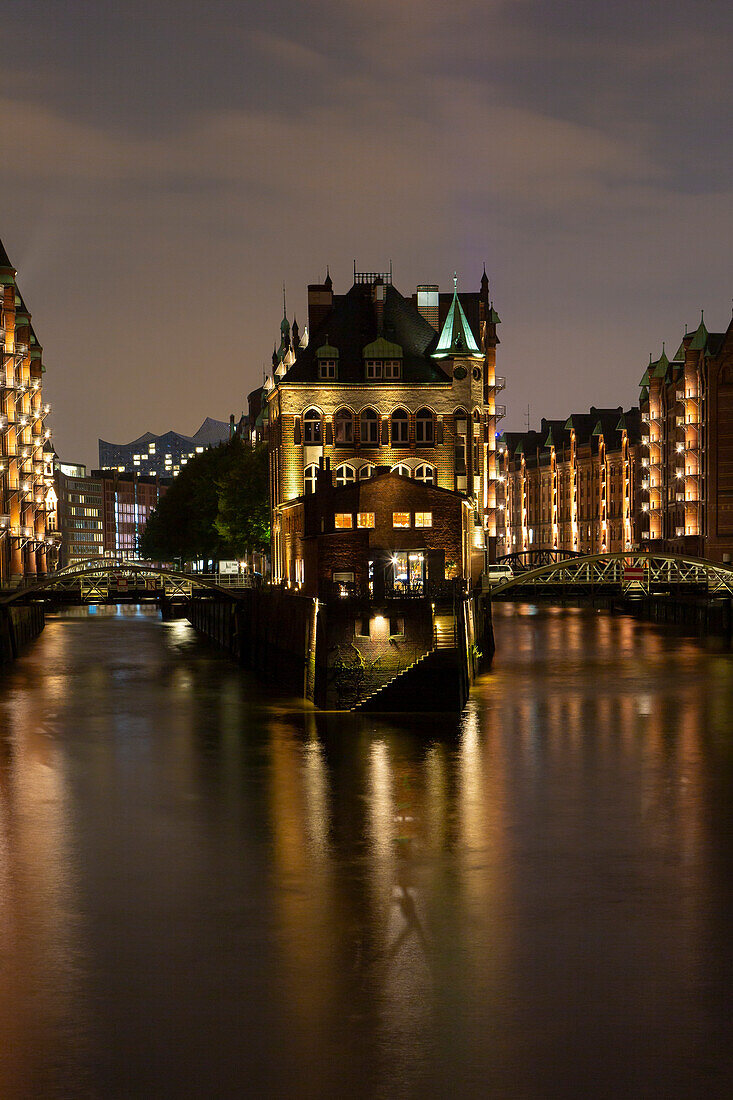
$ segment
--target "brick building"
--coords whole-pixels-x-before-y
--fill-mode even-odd
[[[640,399],[644,437],[644,512],[640,536],[649,549],[703,557],[719,561],[733,561],[733,320],[725,332],[708,332],[703,318],[694,333],[686,331],[672,360],[667,357],[664,347],[658,360],[650,362],[642,378]]]
[[[641,512],[642,461],[640,452],[641,422],[639,409],[592,409],[586,414],[573,414],[566,420],[542,420],[540,430],[523,433],[503,433],[498,441],[502,518],[500,554],[548,549],[580,553],[611,553],[635,547]]]
[[[303,336],[283,318],[280,344],[273,354],[273,372],[265,384],[264,430],[269,444],[274,581],[290,579],[283,525],[284,511],[292,500],[314,491],[321,459],[328,459],[338,488],[369,479],[383,465],[419,483],[459,493],[468,501],[479,533],[473,539],[473,553],[482,567],[486,547],[492,556],[496,548],[496,422],[505,410],[494,401],[504,381],[495,374],[498,317],[490,300],[488,280],[484,271],[478,293],[442,295],[436,285],[420,285],[411,297],[401,295],[392,284],[391,273],[355,273],[353,287],[344,295],[334,295],[331,279],[308,287],[308,329]]]
[[[16,271],[0,241],[0,587],[44,575],[50,566],[49,557],[53,556],[54,536],[47,533],[46,519],[47,497],[53,486],[52,479],[46,476],[43,448],[51,434],[45,423],[51,406],[42,399],[43,377],[42,350],[31,323],[31,318],[16,282]]]
[[[378,599],[393,594],[427,595],[443,586],[445,579],[470,577],[476,529],[471,503],[460,493],[416,480],[381,466],[371,477],[340,486],[334,485],[329,458],[321,459],[314,493],[304,494],[284,504],[281,510],[281,548],[285,581],[309,595],[327,598],[353,592]],[[471,580],[477,582],[479,570]]]

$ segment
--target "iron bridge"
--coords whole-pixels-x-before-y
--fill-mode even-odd
[[[65,594],[84,603],[111,602],[130,596],[153,599],[164,597],[169,600],[190,599],[195,590],[199,595],[207,592],[233,600],[242,599],[242,591],[221,585],[209,578],[158,567],[150,563],[105,558],[88,560],[56,571],[36,583],[20,587],[12,593],[0,598],[0,604],[9,605],[32,599],[57,598]]]
[[[555,592],[566,590],[576,593],[609,592],[615,591],[624,594],[648,595],[655,592],[668,592],[683,589],[703,591],[715,596],[733,596],[733,567],[699,558],[651,553],[626,551],[617,553],[588,555],[570,558],[520,572],[510,579],[491,585],[489,592],[491,598],[523,590]]]

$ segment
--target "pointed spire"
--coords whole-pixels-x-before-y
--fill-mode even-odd
[[[458,274],[454,272],[454,292],[453,299],[440,335],[433,357],[441,358],[458,354],[471,357],[482,358],[481,353],[466,318],[459,299],[457,290]]]
[[[326,278],[324,282],[324,286],[329,290],[333,289],[332,288],[332,280],[330,276],[330,270],[327,264],[327,273]]]

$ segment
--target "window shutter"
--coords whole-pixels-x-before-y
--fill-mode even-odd
[[[333,424],[331,419],[327,419],[325,427],[325,441],[326,445],[333,445]]]
[[[294,431],[293,436],[295,445],[300,445],[302,441],[301,421],[300,417],[296,417],[294,421]]]
[[[382,418],[382,445],[389,445],[389,418]]]

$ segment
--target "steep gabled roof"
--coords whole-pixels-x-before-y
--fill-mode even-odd
[[[402,379],[407,382],[447,382],[450,376],[430,356],[438,338],[434,328],[421,315],[411,300],[405,298],[391,285],[386,285],[382,316],[378,319],[370,284],[355,283],[345,295],[334,295],[332,308],[310,335],[308,347],[297,347],[295,361],[287,370],[280,381],[286,383],[313,382],[319,380],[317,349],[327,343],[338,350],[338,382],[364,382],[364,349],[380,337],[390,344],[397,345],[402,349]]]
[[[0,267],[4,267],[9,268],[15,270],[8,256],[2,241],[0,238]]]

